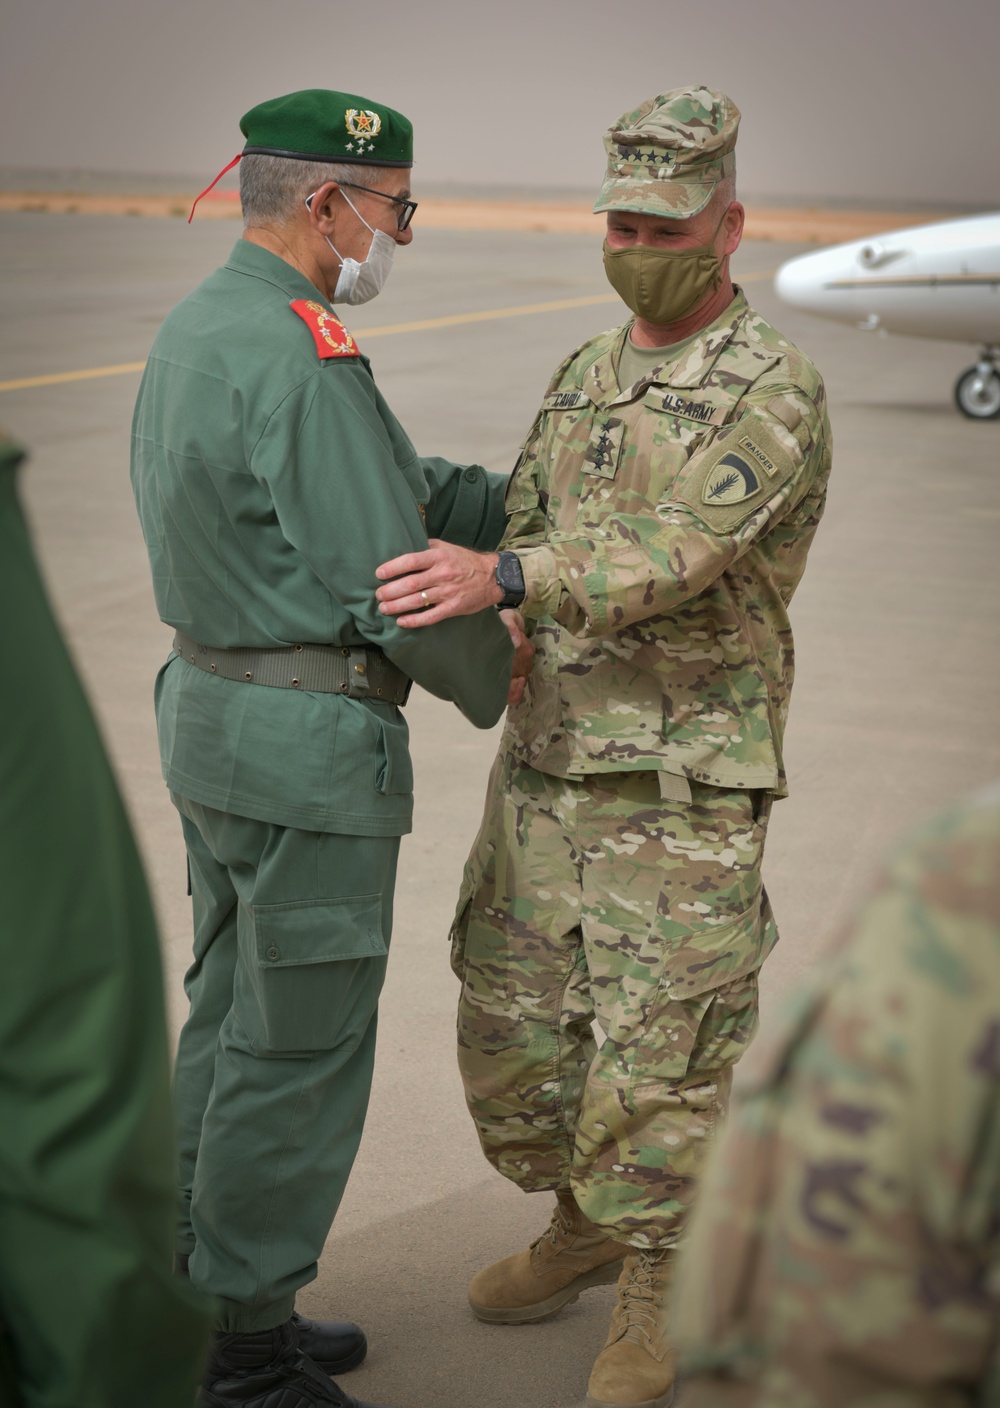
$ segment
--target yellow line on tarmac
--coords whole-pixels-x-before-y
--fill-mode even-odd
[[[103,377],[119,375],[127,373],[141,372],[145,365],[143,361],[61,373],[28,377],[0,382],[0,392],[32,388]]]
[[[602,294],[540,303],[451,315],[431,319],[360,329],[358,335],[362,343],[370,338],[431,330],[492,320],[565,310],[619,301],[616,294]],[[111,376],[141,372],[146,361],[140,361],[88,369],[28,377],[0,382],[0,392],[35,388]],[[743,276],[740,283],[772,277],[774,270],[754,272]]]
[[[521,316],[619,301],[617,294],[603,294],[578,298],[453,315],[448,315],[432,319],[359,330],[358,336],[362,342],[374,336],[421,331],[517,316]]]

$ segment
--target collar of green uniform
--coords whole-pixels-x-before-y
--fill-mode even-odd
[[[235,244],[225,264],[226,268],[238,273],[258,278],[276,288],[291,301],[301,299],[320,302],[340,320],[340,316],[329,301],[305,276],[279,256],[245,239],[239,239]],[[370,361],[367,355],[359,350],[361,363],[370,370]],[[343,359],[349,362],[354,359]],[[328,363],[318,365],[332,365]]]
[[[240,273],[252,275],[270,283],[289,296],[289,300],[303,298],[320,301],[327,307],[333,308],[328,300],[309,279],[280,256],[246,239],[238,239],[226,263],[226,267]]]
[[[262,154],[334,164],[349,163],[410,168],[413,164],[412,124],[400,112],[359,95],[309,88],[258,104],[244,115],[239,124],[246,141],[243,154]]]

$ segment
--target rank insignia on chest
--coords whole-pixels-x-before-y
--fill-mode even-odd
[[[336,316],[317,301],[300,299],[290,302],[290,308],[307,324],[312,334],[320,360],[348,357],[360,357],[360,351],[351,334]]]
[[[617,418],[610,418],[602,421],[595,420],[591,432],[590,440],[583,455],[581,466],[584,473],[610,479],[615,477],[624,440],[625,430],[625,421]]]
[[[718,461],[706,478],[701,498],[705,504],[736,504],[749,498],[760,489],[760,482],[753,468],[743,457],[733,452],[728,452]]]

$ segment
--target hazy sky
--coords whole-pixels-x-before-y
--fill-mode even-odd
[[[0,30],[0,166],[204,174],[206,181],[242,147],[238,117],[262,99],[303,87],[339,87],[396,106],[414,121],[417,165],[413,184],[451,180],[542,187],[594,187],[603,169],[602,132],[618,114],[657,92],[694,82],[725,89],[744,112],[739,151],[741,187],[750,196],[1000,205],[1000,168],[996,95],[1000,82],[1000,0],[639,0],[244,0],[5,0]]]

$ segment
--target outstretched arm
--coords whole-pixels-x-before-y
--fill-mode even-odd
[[[428,626],[453,616],[468,615],[499,604],[503,595],[495,577],[498,554],[494,552],[481,553],[438,539],[430,539],[428,550],[404,554],[381,565],[375,575],[384,583],[376,591],[380,613],[396,617],[398,625],[405,627]]]

